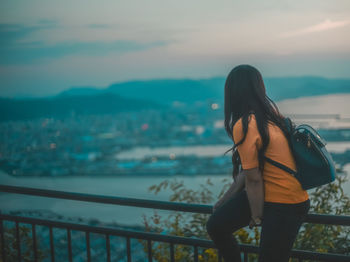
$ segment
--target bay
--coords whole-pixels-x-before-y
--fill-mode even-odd
[[[62,177],[12,177],[0,171],[0,178],[1,184],[56,190],[112,196],[128,197],[137,198],[159,200],[168,200],[173,191],[168,190],[162,191],[156,195],[148,190],[151,185],[158,184],[166,179],[183,181],[186,188],[194,190],[200,189],[200,185],[205,183],[208,178],[213,184],[211,191],[217,196],[223,187],[222,180],[226,178],[232,181],[229,175],[208,175],[165,177],[140,176],[120,177],[84,177],[80,176]],[[31,196],[18,194],[0,193],[0,210],[7,212],[17,210],[48,210],[67,217],[80,217],[86,219],[97,219],[104,222],[115,222],[126,225],[139,225],[143,224],[143,214],[149,217],[154,213],[151,209],[94,203]],[[171,213],[169,211],[157,210],[159,214],[166,216]]]
[[[172,193],[169,189],[161,191],[156,195],[148,190],[151,185],[158,184],[165,180],[174,181],[172,180],[182,181],[187,189],[198,190],[209,178],[213,185],[210,188],[216,198],[224,185],[224,180],[232,181],[230,175],[206,175],[166,177],[139,176],[121,177],[84,177],[80,176],[62,177],[13,177],[3,172],[0,172],[0,178],[1,184],[56,190],[112,196],[126,197],[167,201]],[[132,207],[75,201],[40,197],[17,194],[0,193],[0,210],[6,212],[20,210],[26,210],[30,211],[35,210],[51,211],[66,217],[73,217],[87,219],[97,219],[103,222],[114,222],[126,225],[143,225],[143,215],[149,217],[153,214],[154,210],[144,208]],[[350,181],[348,180],[344,185],[344,191],[350,196]],[[162,216],[170,215],[170,211],[156,210]],[[350,163],[344,166],[344,170],[349,176],[350,172]]]
[[[232,144],[225,144],[221,145],[209,145],[187,146],[180,146],[158,147],[153,148],[145,146],[146,147],[135,147],[129,150],[123,151],[115,155],[115,158],[121,160],[128,160],[132,159],[139,160],[145,158],[146,156],[150,157],[155,156],[169,156],[172,154],[179,156],[186,156],[193,155],[199,157],[208,157],[223,156],[226,151],[232,147]],[[328,142],[326,145],[327,151],[337,153],[342,153],[350,149],[350,141],[340,141],[338,142]]]

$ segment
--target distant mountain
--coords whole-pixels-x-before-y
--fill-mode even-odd
[[[122,111],[139,110],[145,108],[155,108],[157,109],[166,108],[174,102],[178,101],[191,106],[197,101],[206,102],[217,102],[222,103],[224,96],[224,91],[225,77],[215,77],[217,78],[201,79],[197,80],[191,79],[168,79],[131,81],[119,83],[115,83],[104,89],[91,87],[74,87],[64,91],[55,96],[48,97],[20,99],[0,98],[0,121],[23,119],[38,117],[54,116],[59,117],[68,115],[74,112],[78,114],[95,114],[112,113]],[[319,77],[305,76],[307,77],[284,77],[264,78],[267,94],[275,101],[293,98],[340,93],[350,93],[350,79],[330,79]]]
[[[0,98],[0,121],[28,119],[40,117],[64,117],[73,113],[78,115],[81,114],[99,114],[114,113],[124,111],[133,111],[150,108],[162,109],[165,105],[160,105],[155,102],[138,99],[128,99],[112,93],[106,92],[98,94],[90,95],[58,96],[47,98],[14,99],[10,98]]]
[[[83,94],[92,95],[107,92],[115,93],[124,97],[144,99],[151,100],[160,103],[170,104],[175,101],[178,101],[190,104],[195,102],[208,100],[213,101],[223,101],[225,77],[217,77],[215,78],[195,80],[191,79],[171,79],[149,80],[130,81],[112,84],[107,89],[95,88],[72,88],[64,91],[58,96],[73,96],[79,94]],[[343,93],[350,93],[350,79],[329,79],[320,77],[306,76],[304,77],[282,77],[264,78],[265,86],[269,97],[276,101],[293,98],[328,94]]]
[[[341,93],[350,93],[350,79],[331,79],[319,77],[307,76],[309,77],[280,77],[268,78],[264,79],[265,84],[267,93],[272,99],[277,101],[285,99],[312,96]]]
[[[129,98],[146,99],[165,104],[170,104],[175,101],[179,101],[187,103],[192,103],[196,101],[201,101],[212,98],[217,99],[223,91],[222,86],[225,80],[222,78],[213,78],[209,79],[196,80],[188,79],[172,79],[150,80],[145,80],[131,81],[113,84],[104,89],[98,88],[93,89],[92,87],[86,88],[87,87],[79,88],[77,87],[66,90],[58,94],[58,96],[72,96],[80,94],[92,95],[107,92],[114,93]]]
[[[103,93],[107,91],[106,88],[102,89],[103,92],[101,92],[101,89],[94,87],[85,87],[79,86],[81,87],[73,87],[69,89],[65,90],[58,94],[58,96],[63,96],[80,95],[93,95]]]

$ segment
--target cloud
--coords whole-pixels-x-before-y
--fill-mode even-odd
[[[286,32],[279,35],[280,37],[285,38],[297,36],[304,35],[312,33],[325,31],[337,28],[343,27],[349,24],[350,24],[350,20],[331,21],[330,19],[327,19],[322,22],[318,24],[304,28],[298,30]]]
[[[44,29],[51,29],[58,26],[54,21],[44,20],[46,21],[40,21],[38,25],[30,26],[15,24],[0,24],[0,65],[19,64],[28,64],[43,59],[53,59],[65,56],[79,54],[100,56],[101,55],[106,55],[113,52],[122,53],[143,50],[159,46],[163,46],[169,44],[165,41],[142,42],[127,40],[119,40],[107,42],[105,41],[69,41],[54,43],[54,44],[39,40],[37,41],[24,41],[26,37],[37,31]]]
[[[16,44],[17,41],[26,37],[35,32],[46,29],[52,29],[58,27],[58,25],[53,21],[44,20],[40,20],[38,24],[30,26],[18,24],[0,24],[0,48],[7,47],[11,45]]]

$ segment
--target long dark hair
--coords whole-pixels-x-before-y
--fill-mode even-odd
[[[262,146],[258,152],[259,168],[263,173],[264,165],[263,157],[270,140],[268,129],[268,123],[269,121],[277,125],[289,140],[286,124],[285,126],[284,117],[279,111],[276,104],[267,96],[263,79],[261,73],[253,66],[245,64],[241,64],[233,68],[228,75],[225,83],[224,96],[224,110],[225,118],[224,123],[225,129],[229,136],[233,141],[233,126],[242,116],[243,138],[235,144],[227,151],[224,154],[232,150],[233,178],[235,180],[241,166],[240,158],[236,147],[245,140],[248,128],[248,118],[251,113],[255,114],[258,130],[262,139]]]

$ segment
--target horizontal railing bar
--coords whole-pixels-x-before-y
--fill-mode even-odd
[[[38,225],[75,230],[95,233],[102,234],[106,234],[131,238],[150,240],[169,243],[203,247],[208,248],[216,248],[213,242],[210,240],[196,238],[182,237],[170,235],[166,235],[148,232],[137,231],[133,230],[107,227],[101,227],[58,221],[29,217],[18,216],[5,214],[0,214],[0,219],[31,224],[33,223]],[[291,255],[296,258],[313,259],[324,261],[349,261],[350,256],[326,253],[319,253],[310,251],[298,250],[293,249]],[[259,253],[259,247],[245,244],[240,244],[240,248],[242,252],[255,253]]]
[[[199,244],[200,246],[210,248],[215,246],[208,240],[199,239],[195,238],[189,238],[174,236],[159,234],[155,233],[138,231],[134,230],[127,230],[118,228],[104,227],[99,227],[81,224],[72,223],[60,221],[49,220],[31,217],[18,216],[14,215],[2,214],[0,212],[0,219],[6,220],[17,221],[23,223],[34,223],[38,225],[47,226],[52,226],[58,228],[75,230],[101,234],[108,234],[116,236],[120,236],[134,238],[143,239],[147,240],[148,239],[164,242],[180,244],[189,245]]]
[[[15,221],[16,222],[32,224],[32,223],[43,226],[51,226],[57,228],[68,229],[93,233],[101,234],[105,235],[106,234],[125,237],[143,239],[147,240],[148,239],[164,242],[187,245],[192,245],[196,244],[200,246],[209,248],[213,248],[214,246],[211,241],[197,238],[190,238],[174,236],[158,234],[157,233],[145,232],[133,230],[127,230],[118,228],[106,227],[99,227],[81,224],[78,224],[66,222],[30,217],[19,216],[4,214],[0,214],[0,219],[5,220]]]
[[[74,200],[88,202],[95,202],[99,203],[108,204],[132,206],[147,208],[152,208],[168,210],[189,212],[198,213],[210,213],[210,207],[212,206],[206,205],[196,204],[180,203],[165,201],[152,200],[132,198],[111,196],[82,193],[70,192],[54,190],[50,190],[34,188],[4,185],[0,185],[0,191],[9,193],[24,194],[29,195],[46,197],[63,199],[70,200]]]
[[[305,222],[317,224],[333,225],[350,226],[350,216],[340,215],[317,214],[313,213],[309,213],[304,221]]]
[[[342,261],[342,262],[346,262],[350,261],[350,256],[337,254],[327,253],[319,253],[310,251],[302,250],[292,250],[291,257],[301,259],[311,259],[319,261],[339,262]]]
[[[53,190],[7,185],[0,185],[0,191],[10,193],[22,194],[70,200],[108,204],[131,206],[146,208],[153,208],[157,209],[177,211],[197,213],[210,214],[212,213],[212,205],[197,204],[183,203],[166,201],[152,200],[134,198],[100,195]],[[350,226],[350,216],[338,215],[316,214],[308,213],[304,221],[304,222],[320,224],[337,225]]]

